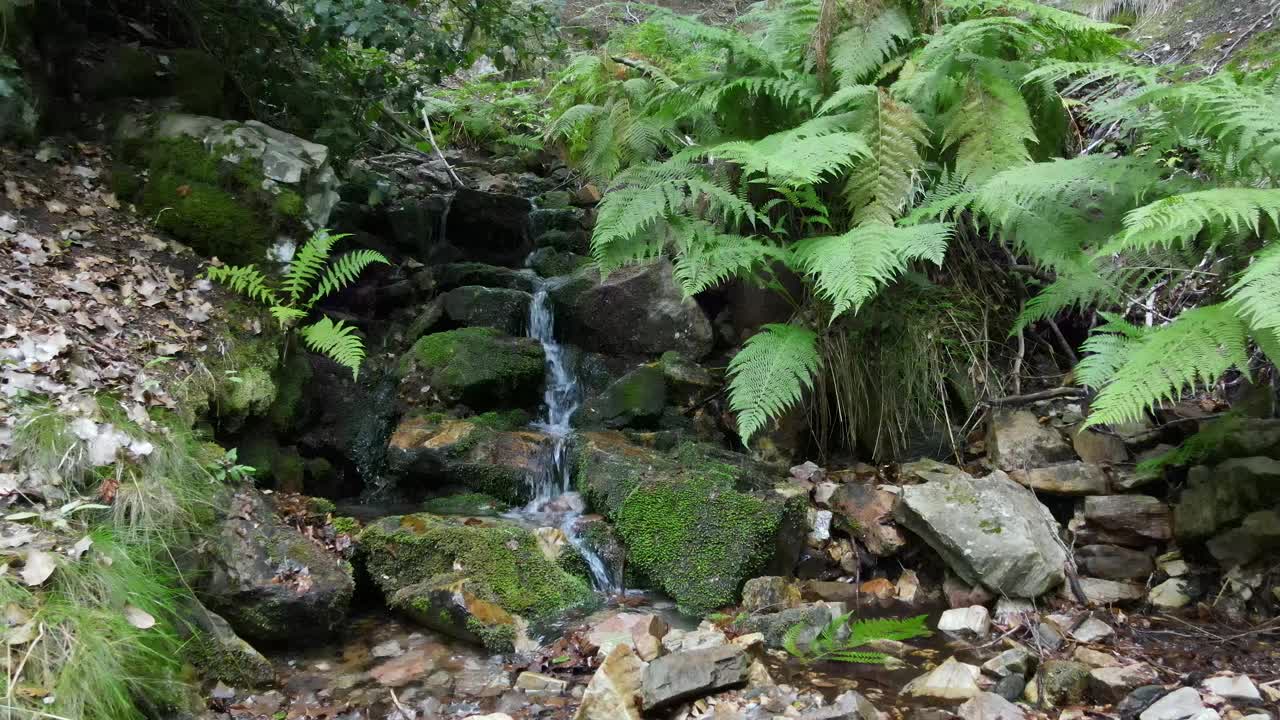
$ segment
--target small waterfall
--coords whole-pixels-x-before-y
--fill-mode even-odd
[[[572,437],[571,419],[579,407],[582,395],[580,386],[573,370],[569,353],[554,337],[554,318],[549,299],[550,281],[539,279],[530,308],[529,335],[542,344],[547,364],[547,376],[544,400],[547,414],[537,424],[552,440],[552,449],[539,471],[531,474],[529,480],[532,499],[522,512],[535,516],[558,515],[559,526],[571,544],[584,558],[591,572],[595,588],[602,592],[610,592],[620,587],[604,561],[580,537],[575,526],[585,507],[582,497],[572,489],[572,461],[569,454]]]

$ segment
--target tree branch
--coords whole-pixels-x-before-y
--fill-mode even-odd
[[[1088,396],[1088,392],[1084,389],[1062,387],[1025,394],[992,399],[984,401],[988,405],[996,406],[1019,405],[1044,400],[1062,398],[1084,398]]]

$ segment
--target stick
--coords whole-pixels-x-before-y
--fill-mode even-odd
[[[998,406],[1023,404],[1043,400],[1059,398],[1085,398],[1088,394],[1085,389],[1061,387],[1052,389],[1020,395],[1009,396],[1002,398],[989,399],[983,402],[989,405]]]
[[[463,187],[464,185],[447,161],[441,150],[435,141],[427,110],[424,107],[422,114],[428,140],[430,144],[442,162],[456,186]]]

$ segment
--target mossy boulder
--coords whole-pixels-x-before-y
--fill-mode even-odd
[[[719,384],[709,371],[686,356],[676,351],[668,351],[662,355],[658,364],[667,382],[667,390],[672,403],[683,407],[704,400],[718,389]]]
[[[202,607],[198,607],[192,615],[192,637],[183,645],[184,655],[204,679],[222,682],[235,687],[248,689],[268,686],[274,682],[274,670],[270,662],[246,641],[238,636],[223,617]]]
[[[489,495],[481,493],[463,493],[432,498],[423,503],[423,511],[436,515],[455,515],[472,517],[487,516],[493,516],[508,509],[508,504]]]
[[[501,288],[492,288],[472,285],[456,288],[443,294],[443,308],[445,314],[454,324],[471,327],[488,327],[513,335],[522,334],[528,324],[532,296],[524,291]]]
[[[569,275],[590,263],[591,259],[585,256],[570,252],[558,250],[552,247],[543,247],[534,251],[529,257],[529,266],[540,276],[547,278]]]
[[[628,550],[628,566],[673,597],[682,609],[698,615],[737,602],[745,580],[764,574],[788,574],[793,567],[803,541],[804,498],[777,492],[773,479],[777,473],[737,455],[704,445],[684,444],[671,455],[634,444],[617,432],[586,432],[578,437],[576,461],[577,484],[591,508],[609,519]]]
[[[475,262],[461,262],[441,265],[436,272],[436,283],[443,292],[465,286],[478,286],[519,290],[528,293],[534,290],[535,278],[527,271]]]
[[[581,427],[601,427],[613,429],[628,427],[651,429],[657,427],[666,407],[667,396],[665,375],[659,367],[646,365],[633,370],[611,384],[598,396],[590,399],[574,418],[575,424]]]
[[[360,551],[365,557],[369,573],[391,607],[432,628],[458,638],[483,644],[494,651],[511,651],[519,642],[525,623],[536,625],[556,620],[572,610],[591,605],[596,599],[587,582],[566,572],[542,555],[534,533],[513,523],[495,519],[484,520],[442,517],[424,513],[383,519],[365,528],[359,537]]]
[[[254,489],[243,489],[227,498],[221,529],[209,550],[207,579],[201,595],[209,608],[225,617],[238,634],[251,642],[295,644],[323,640],[339,627],[347,614],[354,589],[353,572],[350,564],[316,545],[296,529],[278,520],[269,499]],[[307,632],[299,635],[298,628],[306,628]]]
[[[431,334],[420,338],[402,358],[400,365],[401,375],[400,396],[409,407],[429,404],[434,397],[446,405],[464,404],[473,410],[530,407],[540,402],[545,373],[544,354],[540,343],[533,339],[510,337],[492,328],[476,327]]]
[[[528,478],[546,463],[552,448],[552,440],[544,433],[511,430],[513,418],[526,419],[523,415],[488,413],[479,417],[463,420],[447,418],[438,414],[416,414],[403,419],[394,431],[388,444],[386,477],[391,478],[400,491],[409,496],[439,495],[451,491],[480,492],[509,504],[517,504],[527,499]]]

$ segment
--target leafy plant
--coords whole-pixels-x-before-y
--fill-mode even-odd
[[[318,301],[351,284],[364,269],[375,263],[390,264],[380,252],[367,249],[355,250],[330,261],[330,256],[336,243],[348,235],[334,235],[323,229],[315,232],[297,253],[278,285],[274,284],[254,265],[211,267],[205,272],[208,278],[267,307],[282,329],[294,329],[297,323],[307,318]],[[305,345],[351,370],[356,378],[365,355],[364,345],[355,328],[340,320],[336,322],[326,316],[312,323],[296,327]]]
[[[821,662],[841,662],[871,664],[883,664],[892,657],[882,652],[859,649],[876,640],[891,640],[900,641],[931,635],[926,625],[927,616],[923,615],[907,618],[887,618],[854,620],[855,611],[832,618],[805,647],[801,647],[801,635],[811,627],[802,622],[789,628],[783,636],[783,646],[790,655],[805,664]]]
[[[515,150],[541,150],[540,132],[545,123],[545,106],[537,91],[541,83],[535,79],[505,82],[482,79],[468,82],[457,88],[433,89],[421,99],[423,110],[432,121],[435,135],[440,145],[463,145],[495,150],[499,152]],[[440,118],[444,121],[436,127],[434,118]]]
[[[238,452],[236,448],[231,448],[226,451],[223,457],[208,466],[208,470],[213,478],[221,483],[238,484],[251,480],[256,472],[255,468],[251,466],[238,464]]]

